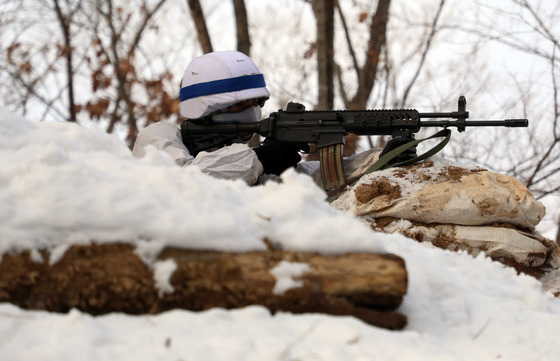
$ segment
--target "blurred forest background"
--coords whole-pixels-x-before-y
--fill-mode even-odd
[[[195,57],[209,51],[237,49],[251,56],[264,74],[272,96],[262,114],[282,109],[290,99],[304,104],[310,109],[414,108],[423,112],[456,110],[458,95],[466,95],[470,119],[529,118],[529,129],[468,129],[464,134],[456,134],[443,152],[446,157],[463,163],[474,162],[495,171],[513,176],[526,184],[536,197],[547,206],[547,217],[538,228],[543,234],[560,242],[560,87],[560,2],[544,0],[274,0],[0,0],[0,105],[31,120],[76,122],[87,127],[99,127],[132,145],[139,129],[152,122],[166,120],[177,122],[179,84],[185,67]],[[382,137],[349,138],[347,148],[350,152],[385,144]]]

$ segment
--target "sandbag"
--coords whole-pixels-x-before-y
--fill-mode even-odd
[[[496,223],[507,223],[532,230],[545,215],[545,206],[537,201],[523,184],[512,177],[480,169],[471,170],[452,166],[434,167],[424,165],[390,169],[364,176],[360,182],[354,189],[354,214],[360,216],[367,215],[374,218],[391,217],[425,223],[437,223],[463,225],[484,225]]]
[[[410,227],[397,226],[393,230],[415,239],[431,243],[440,248],[456,251],[463,250],[475,256],[482,251],[491,258],[542,270],[552,270],[560,267],[560,249],[556,243],[543,237],[511,228],[487,226],[432,225],[413,225],[409,222]]]
[[[358,217],[369,223],[373,230],[388,233],[397,232],[421,242],[430,243],[437,247],[457,251],[462,250],[474,255],[484,252],[488,256],[525,272],[540,274],[560,268],[560,246],[534,232],[535,227],[545,215],[545,207],[533,197],[529,190],[520,182],[513,178],[476,167],[460,167],[440,159],[404,167],[395,167],[365,175],[332,204],[335,208]]]

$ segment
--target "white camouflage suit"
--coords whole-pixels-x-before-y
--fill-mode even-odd
[[[228,179],[242,179],[249,185],[262,184],[267,180],[277,178],[273,175],[263,174],[263,167],[254,151],[246,144],[238,143],[220,148],[211,152],[201,152],[194,158],[183,143],[181,137],[181,133],[176,125],[163,122],[159,122],[146,127],[138,136],[133,148],[133,154],[137,157],[144,156],[146,146],[152,146],[169,154],[176,164],[183,167],[190,166],[195,166],[205,173],[217,178]],[[319,166],[317,160],[298,163],[297,170],[310,174],[315,173]]]

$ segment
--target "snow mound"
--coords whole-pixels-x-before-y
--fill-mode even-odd
[[[120,241],[133,244],[144,259],[149,260],[165,246],[237,252],[266,249],[264,238],[288,250],[332,253],[349,252],[383,252],[383,247],[371,231],[357,220],[331,208],[324,200],[326,195],[315,186],[309,177],[290,171],[283,175],[283,184],[269,182],[266,186],[250,187],[241,181],[231,181],[216,179],[204,174],[194,167],[178,168],[168,156],[153,149],[142,159],[138,159],[114,136],[68,123],[33,123],[12,115],[0,117],[0,233],[2,237],[0,252],[43,249],[53,250],[52,263],[71,245]]]

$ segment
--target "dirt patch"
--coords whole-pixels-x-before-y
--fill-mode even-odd
[[[486,170],[481,168],[470,169],[454,166],[447,166],[441,167],[437,173],[434,173],[432,169],[434,165],[433,161],[428,161],[427,163],[415,164],[403,167],[393,169],[393,176],[400,178],[409,178],[412,180],[419,182],[431,182],[436,183],[448,181],[452,181],[457,182],[461,180],[461,178],[472,173],[480,172]]]
[[[94,244],[90,246],[71,247],[59,262],[51,266],[47,263],[36,263],[30,257],[29,252],[18,254],[4,254],[0,264],[0,302],[11,302],[23,308],[46,310],[56,312],[67,312],[73,308],[84,310],[92,314],[102,314],[112,310],[120,310],[125,313],[134,314],[144,313],[157,298],[151,271],[132,251],[132,246],[125,244],[111,244],[100,246]]]
[[[381,229],[384,229],[394,221],[397,221],[397,219],[390,217],[383,217],[375,219],[375,225]]]
[[[471,170],[467,170],[463,168],[451,166],[445,168],[445,172],[442,174],[440,173],[441,176],[448,178],[448,179],[456,182],[460,181],[462,177],[472,173],[476,171]],[[481,170],[477,170],[477,172],[479,171]]]
[[[382,179],[374,181],[370,184],[362,184],[357,187],[355,191],[355,195],[357,200],[362,203],[366,203],[373,199],[383,195],[388,196],[388,200],[396,199],[401,197],[400,186],[392,184],[386,179]]]
[[[369,184],[360,184],[354,189],[355,196],[358,202],[365,204],[376,198],[383,196],[385,201],[389,201],[400,198],[406,193],[407,183],[416,187],[424,185],[446,182],[459,182],[463,177],[472,173],[484,171],[484,169],[470,169],[453,166],[446,166],[435,169],[433,161],[428,162],[389,169],[391,175],[382,174],[384,175],[375,175]],[[398,181],[391,181],[391,178],[398,179]]]
[[[443,249],[447,249],[458,250],[452,248],[456,248],[456,244],[455,242],[457,239],[455,228],[452,228],[451,232],[447,233],[448,232],[438,232],[437,236],[431,243],[435,246]]]

